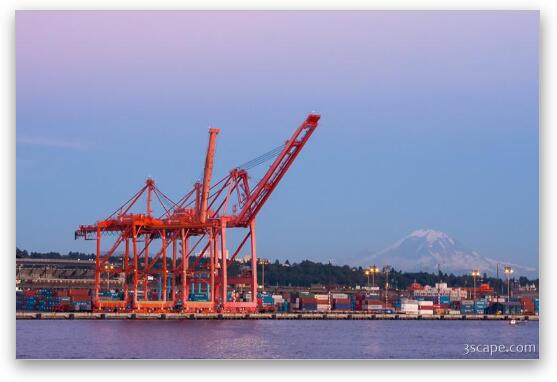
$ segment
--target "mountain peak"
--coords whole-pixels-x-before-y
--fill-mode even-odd
[[[359,261],[364,264],[388,264],[405,271],[421,271],[436,272],[439,267],[445,272],[452,272],[456,274],[467,274],[473,269],[478,269],[489,274],[495,274],[498,266],[502,264],[512,265],[519,274],[535,274],[536,269],[508,263],[482,256],[477,252],[466,247],[443,231],[427,228],[415,230],[395,243],[380,251],[372,253]]]
[[[448,240],[452,244],[454,244],[454,240],[447,234],[441,231],[436,230],[432,229],[419,229],[414,231],[408,235],[408,238],[425,238],[428,242],[432,242],[440,240]]]

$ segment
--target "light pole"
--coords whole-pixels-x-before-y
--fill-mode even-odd
[[[365,274],[367,277],[367,286],[368,290],[370,286],[370,277],[369,277],[371,272],[369,271],[371,270],[367,270],[366,269]]]
[[[260,259],[260,261],[262,268],[262,285],[261,287],[263,293],[264,289],[264,285],[265,267],[264,267],[267,263],[268,265],[268,260],[264,259]]]
[[[106,284],[107,292],[108,290],[108,279],[109,275],[108,270],[108,265],[105,265],[105,270],[107,275]]]
[[[499,271],[499,263],[497,263],[496,272],[496,276],[498,285],[497,292],[497,298],[499,298],[499,293],[503,294],[503,288],[501,282],[500,284]]]
[[[474,269],[471,274],[473,278],[473,301],[476,301],[476,278],[480,276],[480,272],[478,269]]]
[[[369,271],[371,272],[372,276],[372,286],[375,287],[375,275],[378,271],[379,273],[379,269],[376,265],[372,265],[374,266],[371,266]]]
[[[107,274],[107,278],[106,283],[107,292],[111,291],[110,290],[109,284],[110,278],[110,272],[114,269],[114,265],[111,264],[110,266],[106,265],[105,266],[105,270]]]
[[[510,302],[511,295],[510,282],[510,278],[511,274],[515,271],[509,266],[505,266],[504,269],[504,273],[506,274],[508,287],[508,299]]]
[[[391,266],[388,265],[383,268],[383,272],[385,273],[385,304],[389,303],[388,302],[388,286],[389,288],[388,277],[389,273],[391,270]]]

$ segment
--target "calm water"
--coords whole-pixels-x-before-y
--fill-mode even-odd
[[[439,321],[227,321],[111,321],[17,320],[16,348],[17,358],[54,358],[155,358],[159,359],[204,358],[314,358],[353,359],[426,358],[539,358],[538,336],[539,324],[533,321],[523,325],[511,326],[507,322]],[[535,353],[471,353],[465,356],[465,344],[519,345],[535,344]]]

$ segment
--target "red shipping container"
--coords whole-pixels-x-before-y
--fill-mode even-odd
[[[378,305],[383,304],[383,302],[382,300],[372,299],[367,299],[363,301],[364,304],[371,305]]]
[[[532,299],[528,297],[521,297],[520,299],[522,307],[525,313],[530,314],[534,313],[535,308]]]
[[[89,290],[88,289],[80,288],[72,288],[67,292],[71,295],[76,295],[74,296],[83,295],[87,295],[89,294]]]
[[[350,299],[346,298],[336,298],[338,299],[334,299],[334,303],[339,304],[350,304]]]
[[[315,304],[327,302],[327,300],[318,300],[314,298],[300,298],[300,303],[303,304]]]

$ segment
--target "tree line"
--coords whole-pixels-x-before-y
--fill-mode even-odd
[[[401,270],[392,269],[387,276],[382,272],[376,273],[374,278],[365,274],[365,267],[354,267],[320,263],[307,260],[297,263],[290,264],[286,261],[283,265],[278,261],[264,265],[259,264],[258,279],[262,282],[262,267],[265,267],[265,284],[271,286],[277,285],[309,287],[313,285],[338,286],[348,286],[352,287],[372,285],[374,281],[376,286],[384,288],[388,276],[389,289],[407,289],[412,283],[416,282],[422,285],[433,285],[437,283],[446,283],[450,287],[472,287],[474,283],[473,277],[469,275],[457,275],[450,273],[405,272]],[[476,279],[477,288],[482,283],[487,283],[496,291],[506,290],[506,280],[501,278],[489,277],[485,273]],[[522,276],[510,280],[522,286],[534,284],[539,288],[539,279],[532,280]]]
[[[363,267],[351,267],[347,265],[334,265],[330,263],[324,263],[305,260],[298,263],[291,263],[287,260],[283,263],[277,261],[264,264],[258,264],[258,282],[263,283],[263,272],[265,286],[279,286],[308,287],[318,285],[333,287],[352,287],[368,285],[368,280]],[[416,282],[422,285],[433,285],[444,281],[450,287],[473,287],[473,279],[471,275],[457,275],[450,273],[405,272],[401,270],[393,269],[388,274],[389,289],[407,289],[412,283]],[[29,252],[16,248],[16,258],[64,259],[85,260],[95,259],[95,254],[89,254],[78,252],[70,252],[65,255],[55,252],[40,253],[36,252]],[[489,283],[490,287],[497,291],[506,291],[506,279],[493,277],[488,277],[484,272],[483,276],[476,279],[476,287],[483,283]],[[229,267],[229,275],[234,276],[240,275],[247,267],[241,263],[235,260]],[[522,286],[533,284],[539,289],[539,279],[530,279],[522,277],[510,279]],[[385,274],[380,272],[375,275],[375,285],[384,288],[386,280]],[[121,261],[121,256],[115,256],[110,260],[116,262]],[[370,275],[369,286],[373,283]],[[156,267],[161,267],[160,260]]]

